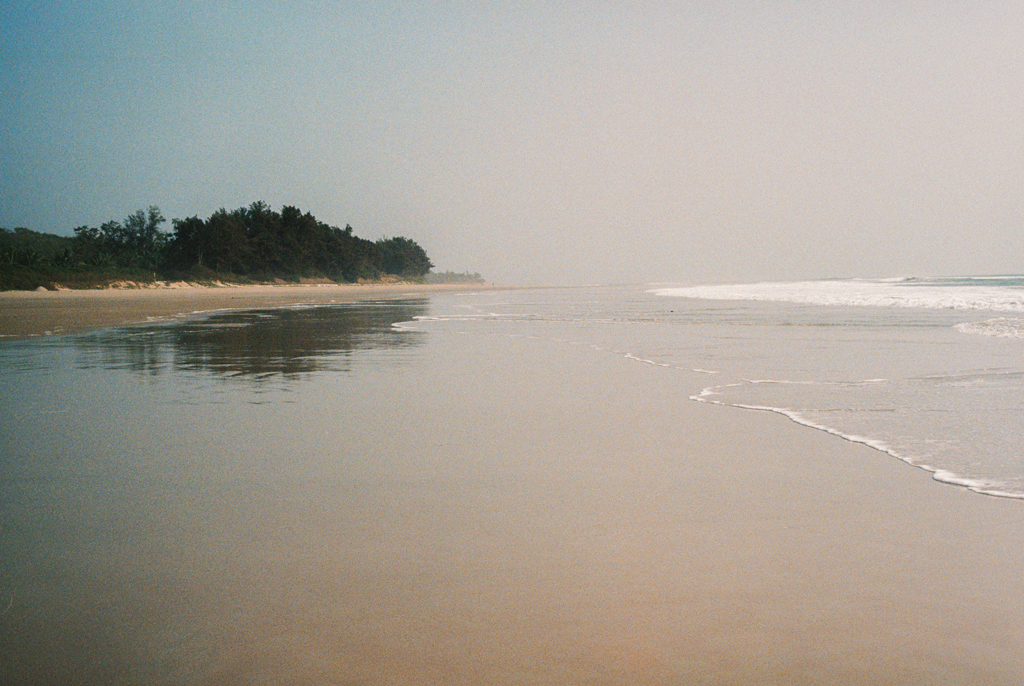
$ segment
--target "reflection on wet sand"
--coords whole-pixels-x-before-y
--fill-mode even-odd
[[[114,328],[83,336],[77,340],[82,353],[79,364],[84,368],[126,369],[151,375],[172,371],[203,371],[226,377],[244,377],[258,379],[275,376],[289,377],[319,371],[342,371],[347,370],[352,353],[363,350],[419,346],[421,333],[397,328],[393,325],[427,314],[427,299],[409,299],[281,309],[219,312],[206,317],[153,326]]]
[[[86,335],[20,341],[0,348],[0,417],[0,684],[133,684],[244,683],[215,672],[219,651],[238,643],[235,633],[248,627],[233,611],[258,612],[267,597],[254,590],[282,552],[259,558],[280,530],[272,524],[279,516],[289,532],[280,543],[310,553],[310,539],[299,532],[329,530],[337,518],[315,516],[338,495],[314,479],[294,491],[292,469],[342,469],[340,451],[351,439],[330,437],[330,431],[345,425],[331,412],[351,412],[357,393],[329,397],[321,404],[253,403],[251,395],[282,379],[291,390],[317,388],[319,372],[338,372],[328,388],[358,388],[363,360],[386,376],[396,360],[424,344],[426,334],[394,326],[429,312],[428,298],[223,312],[183,320],[110,329]],[[294,578],[301,565],[273,578],[281,585]],[[226,387],[240,393],[226,400],[210,386]],[[346,542],[329,540],[331,551]]]

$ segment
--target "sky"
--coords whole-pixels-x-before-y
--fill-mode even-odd
[[[931,1],[496,2],[136,1],[64,2],[9,0],[0,11],[0,226],[69,234],[156,204],[167,219],[209,215],[262,200],[277,208],[290,204],[365,238],[408,236],[423,246],[439,270],[472,271],[505,285],[567,285],[601,283],[706,283],[1024,272],[1024,3]]]

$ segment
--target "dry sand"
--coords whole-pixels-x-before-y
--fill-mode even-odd
[[[297,303],[330,303],[363,299],[400,297],[404,295],[451,290],[477,290],[490,287],[483,285],[426,285],[402,283],[374,284],[259,285],[211,287],[179,284],[163,288],[123,288],[47,291],[14,291],[0,292],[0,336],[11,337],[77,333],[89,329],[146,322],[151,319],[195,312],[222,309],[249,309],[273,307]]]

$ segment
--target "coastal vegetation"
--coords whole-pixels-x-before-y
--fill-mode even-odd
[[[371,241],[355,235],[350,225],[342,229],[319,221],[310,213],[288,205],[277,211],[261,201],[248,206],[232,210],[220,209],[205,220],[196,216],[172,220],[170,232],[162,230],[166,220],[156,206],[134,212],[121,221],[111,220],[97,227],[81,226],[74,229],[74,236],[61,236],[24,229],[0,229],[0,289],[77,288],[105,286],[118,281],[151,282],[158,280],[221,281],[249,283],[314,280],[345,282],[391,278],[438,282],[482,282],[478,274],[428,274],[433,265],[423,248],[410,238],[398,236]]]
[[[463,284],[484,283],[484,279],[479,273],[473,272],[458,272],[446,271],[444,272],[430,272],[424,276],[424,282],[430,284]]]

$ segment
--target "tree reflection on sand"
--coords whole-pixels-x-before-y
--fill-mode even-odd
[[[398,328],[394,324],[425,315],[428,309],[428,299],[406,299],[273,309],[221,312],[200,318],[141,326],[109,329],[79,337],[77,343],[81,354],[79,364],[85,368],[127,369],[135,372],[154,375],[173,370],[203,371],[227,378],[238,377],[253,379],[294,376],[319,371],[343,371],[349,368],[352,356],[360,351],[413,347],[419,344],[422,333]]]

